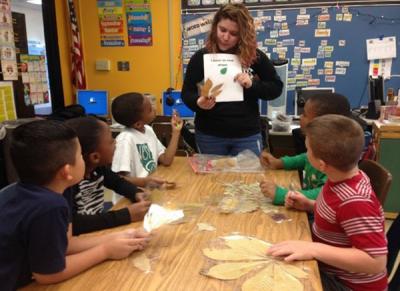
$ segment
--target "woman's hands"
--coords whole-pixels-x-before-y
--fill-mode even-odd
[[[247,89],[251,87],[253,84],[252,80],[249,74],[247,73],[240,73],[235,76],[234,80],[240,84],[243,87]]]

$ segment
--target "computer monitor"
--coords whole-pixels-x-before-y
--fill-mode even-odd
[[[186,106],[183,102],[181,98],[181,93],[180,91],[172,90],[168,90],[164,92],[163,93],[163,115],[170,116],[172,115],[174,109],[178,112],[181,117],[189,119],[194,117],[194,112]]]
[[[92,114],[102,116],[108,116],[108,92],[104,90],[78,90],[77,95],[77,102],[85,108],[86,114]]]
[[[321,93],[334,93],[335,91],[333,87],[306,87],[304,88],[296,88],[295,101],[295,115],[298,116],[302,114],[303,113],[304,105],[307,100],[310,96],[315,95]]]

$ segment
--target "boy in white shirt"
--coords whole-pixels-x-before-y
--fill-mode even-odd
[[[158,163],[167,166],[171,165],[176,152],[183,123],[179,116],[175,113],[171,119],[172,136],[169,144],[167,148],[159,141],[151,126],[147,125],[153,121],[156,115],[155,111],[147,97],[139,93],[132,92],[123,94],[114,99],[112,103],[112,113],[115,120],[126,127],[123,130],[116,138],[116,148],[113,159],[112,168],[113,171],[125,176],[129,176],[129,181],[139,186],[146,186],[140,185],[143,177],[147,177],[151,173],[155,171]]]

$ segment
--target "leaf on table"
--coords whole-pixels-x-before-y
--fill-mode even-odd
[[[146,273],[150,272],[151,271],[151,267],[150,260],[146,255],[144,252],[142,252],[135,254],[135,255],[132,261],[133,261],[133,265],[140,270]]]
[[[272,264],[268,264],[267,266],[255,275],[244,282],[241,289],[243,291],[265,291],[274,290],[273,268]],[[292,290],[290,291],[294,291],[296,290]]]
[[[304,289],[304,285],[295,277],[284,271],[284,267],[283,269],[280,264],[275,264],[274,267],[274,286],[280,287],[273,290],[279,291],[277,290],[290,290],[303,291]]]
[[[295,277],[302,279],[304,279],[308,277],[308,274],[305,272],[300,268],[292,264],[282,262],[280,265],[283,270],[289,274]]]
[[[219,261],[219,262],[208,270],[202,271],[201,274],[224,280],[236,279],[246,274],[251,275],[253,271],[256,274],[246,280],[242,286],[242,290],[247,291],[269,290],[274,291],[288,290],[291,291],[304,290],[304,284],[298,279],[304,279],[308,278],[308,274],[295,265],[283,262],[272,257],[266,256],[266,250],[272,245],[269,243],[256,238],[239,235],[226,236],[214,241],[216,246],[215,248],[207,248],[203,249],[203,254],[208,258]]]
[[[251,237],[237,235],[235,236],[231,236],[225,237],[225,241],[227,246],[234,250],[238,251],[242,251],[242,252],[259,259],[266,259],[268,258],[266,254],[267,249],[272,245],[261,240]]]
[[[207,271],[205,271],[201,274],[222,280],[228,280],[237,279],[253,270],[258,266],[265,264],[265,262],[239,262],[241,263],[235,262],[230,262],[226,263],[222,263],[212,267]]]
[[[236,197],[232,197],[226,196],[220,202],[218,206],[219,209],[221,213],[231,213],[235,211],[238,207],[239,203],[239,201]]]
[[[201,231],[215,231],[216,229],[215,227],[210,224],[206,223],[197,223],[198,230]]]

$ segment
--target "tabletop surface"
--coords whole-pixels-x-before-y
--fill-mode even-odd
[[[177,183],[177,188],[170,190],[165,190],[161,199],[164,205],[178,205],[184,203],[188,205],[203,205],[196,213],[192,213],[185,223],[166,225],[157,230],[148,246],[144,251],[151,261],[151,272],[145,273],[134,266],[133,259],[139,253],[134,253],[128,258],[117,261],[106,261],[73,278],[58,284],[43,286],[33,283],[23,290],[240,290],[246,275],[238,279],[222,281],[204,276],[199,273],[207,265],[207,259],[202,253],[202,249],[209,246],[210,241],[218,237],[238,233],[242,235],[254,237],[272,243],[290,239],[311,241],[311,235],[306,213],[277,207],[277,209],[292,220],[279,223],[275,222],[271,217],[260,210],[250,213],[243,213],[223,214],[218,212],[213,197],[219,197],[224,191],[224,183],[232,183],[236,181],[241,181],[245,183],[254,183],[260,181],[263,175],[273,178],[278,185],[287,186],[291,183],[298,186],[298,176],[297,171],[267,171],[263,173],[235,173],[195,174],[191,169],[186,158],[176,156],[171,167],[159,167],[154,175]],[[301,279],[305,291],[322,290],[318,268],[316,261],[296,262],[296,265],[308,273],[308,279]],[[216,231],[199,231],[197,226],[198,222],[207,223],[216,227]],[[140,227],[143,223],[133,223],[129,225],[102,231],[102,233],[134,227]],[[127,204],[127,200],[123,199],[116,206],[117,208]]]

